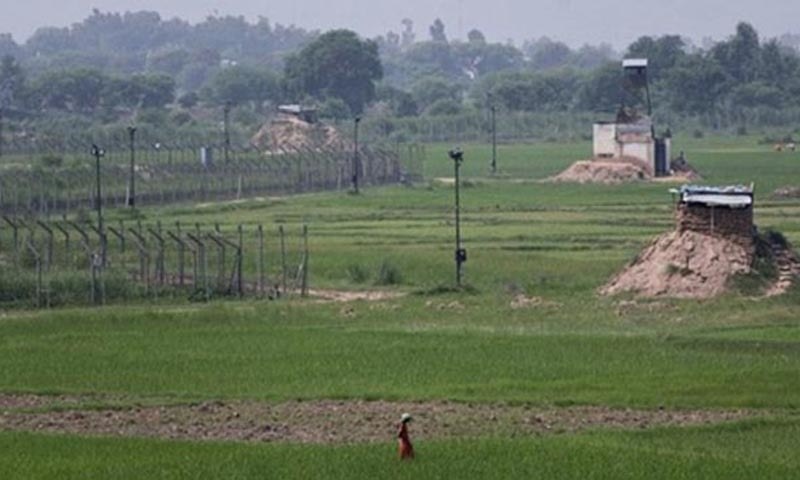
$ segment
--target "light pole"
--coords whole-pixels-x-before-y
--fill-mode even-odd
[[[491,172],[493,175],[497,173],[497,163],[496,140],[496,106],[494,102],[493,95],[488,93],[488,98],[490,105],[491,124],[492,146]]]
[[[95,157],[96,171],[96,207],[98,223],[98,229],[101,233],[103,230],[102,208],[101,185],[101,180],[100,159],[105,155],[105,151],[94,143],[91,148],[91,154]]]
[[[353,163],[352,168],[353,172],[352,174],[353,194],[359,194],[359,188],[358,184],[359,180],[359,172],[360,168],[359,153],[358,136],[359,124],[361,120],[361,116],[356,116],[354,119],[354,140]]]
[[[229,124],[229,120],[231,108],[231,101],[226,101],[223,112],[224,112],[224,158],[226,165],[229,161],[230,139]]]
[[[129,136],[130,163],[129,180],[129,188],[128,205],[131,209],[135,207],[135,136],[137,128],[134,126],[129,126],[127,129]]]
[[[466,262],[467,258],[466,249],[462,248],[462,242],[460,226],[460,168],[463,161],[463,152],[458,148],[449,151],[449,157],[454,161],[455,183],[454,181],[455,191],[455,239],[456,247],[455,252],[456,274],[456,283],[457,287],[461,287],[463,274],[462,269],[462,265]]]
[[[106,246],[105,237],[102,214],[101,178],[100,163],[100,158],[105,155],[105,151],[93,143],[91,150],[91,154],[95,157],[96,175],[96,206],[98,221],[98,230],[100,238],[101,248],[101,254],[100,259],[102,267],[106,265]]]

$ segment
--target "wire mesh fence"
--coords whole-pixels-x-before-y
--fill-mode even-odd
[[[235,199],[256,195],[274,195],[349,188],[355,175],[360,185],[379,185],[412,181],[421,178],[425,147],[404,144],[366,143],[355,148],[352,142],[344,141],[329,145],[282,144],[280,148],[260,149],[252,146],[197,141],[166,143],[143,138],[131,143],[118,136],[101,139],[109,143],[94,142],[104,151],[98,174],[86,139],[53,139],[46,141],[18,141],[9,143],[0,162],[0,212],[9,215],[32,215],[48,217],[54,214],[69,214],[94,207],[97,201],[97,184],[99,180],[102,204],[108,208],[136,205],[161,205],[185,201],[209,201]]]
[[[308,228],[282,225],[268,230],[261,225],[238,225],[233,229],[215,225],[150,224],[119,222],[100,230],[94,225],[66,219],[48,221],[3,215],[0,230],[0,305],[7,307],[43,307],[67,305],[102,304],[128,300],[182,296],[199,302],[221,297],[253,297],[276,298],[294,295],[307,295],[309,288],[308,267],[309,263]]]

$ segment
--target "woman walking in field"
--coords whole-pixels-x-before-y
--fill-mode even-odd
[[[408,424],[413,418],[407,413],[403,413],[400,422],[398,425],[398,431],[397,435],[399,444],[399,458],[402,460],[414,458],[414,453],[413,446],[410,440],[408,429]]]

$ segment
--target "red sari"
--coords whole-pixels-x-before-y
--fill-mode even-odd
[[[413,446],[410,440],[406,422],[400,422],[397,435],[399,444],[399,459],[410,459],[414,458],[414,453]]]

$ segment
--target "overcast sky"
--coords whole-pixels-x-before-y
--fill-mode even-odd
[[[704,37],[723,38],[731,34],[738,21],[745,20],[753,24],[763,37],[773,37],[787,32],[800,33],[800,0],[438,0],[94,0],[3,0],[9,3],[0,19],[0,32],[12,33],[17,42],[22,43],[40,26],[67,26],[90,15],[92,8],[115,12],[153,10],[168,18],[176,16],[196,22],[212,14],[243,15],[252,21],[262,15],[273,22],[317,29],[349,28],[369,37],[401,29],[400,20],[407,17],[414,21],[417,38],[427,38],[427,28],[437,16],[443,20],[449,37],[463,38],[471,28],[479,28],[492,42],[512,39],[517,42],[546,35],[574,46],[586,43],[608,42],[620,49],[641,35],[677,33],[699,41]]]

